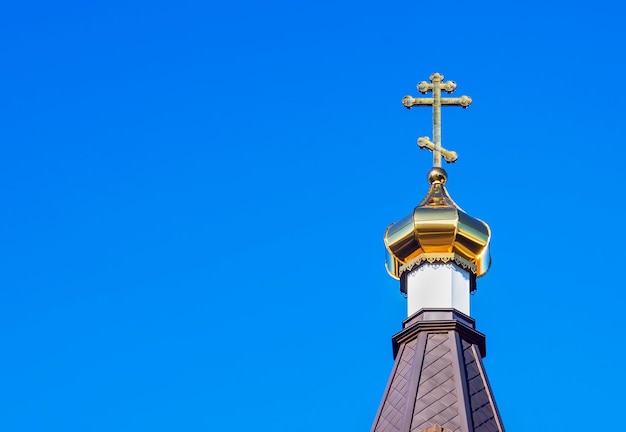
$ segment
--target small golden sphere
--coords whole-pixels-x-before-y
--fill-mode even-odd
[[[443,168],[439,167],[433,167],[428,173],[427,178],[430,184],[437,182],[442,184],[446,184],[445,183],[447,179],[447,173]]]

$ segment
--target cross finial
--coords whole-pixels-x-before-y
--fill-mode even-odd
[[[417,86],[418,91],[424,94],[432,92],[433,98],[414,98],[411,96],[405,96],[402,100],[403,105],[409,109],[415,106],[433,106],[433,142],[427,137],[422,137],[418,139],[418,145],[422,148],[430,149],[433,153],[433,167],[441,167],[441,155],[449,163],[456,161],[457,157],[456,152],[446,150],[441,147],[441,105],[457,105],[466,108],[472,103],[472,99],[465,95],[458,98],[441,98],[441,90],[451,93],[456,89],[456,83],[453,81],[442,82],[444,77],[441,73],[433,73],[430,77],[430,84],[425,81],[420,82]]]

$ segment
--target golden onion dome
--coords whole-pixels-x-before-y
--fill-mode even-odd
[[[411,214],[392,224],[387,228],[384,238],[387,254],[386,267],[390,275],[399,279],[403,272],[416,268],[424,263],[443,262],[453,262],[479,277],[487,272],[491,263],[489,248],[490,228],[486,223],[467,214],[451,199],[444,185],[448,175],[443,168],[433,167],[428,174],[430,188],[426,196]]]

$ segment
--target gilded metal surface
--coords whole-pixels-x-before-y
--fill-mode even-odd
[[[490,230],[486,223],[467,214],[452,200],[445,187],[447,174],[441,166],[441,156],[449,163],[456,161],[458,157],[456,152],[441,148],[441,105],[456,105],[466,108],[473,102],[467,95],[457,98],[441,98],[441,91],[452,93],[456,88],[456,84],[452,81],[443,82],[443,75],[435,73],[430,76],[430,83],[423,81],[416,86],[421,93],[433,92],[433,98],[415,98],[406,95],[402,101],[405,107],[410,108],[414,106],[433,106],[433,142],[427,137],[420,137],[417,142],[419,147],[433,151],[433,167],[429,172],[427,177],[431,187],[426,196],[413,212],[388,227],[384,237],[387,255],[386,266],[390,275],[398,279],[404,272],[417,268],[424,263],[445,262],[452,262],[478,276],[482,276],[488,271],[491,261],[489,250]]]
[[[447,176],[442,168],[433,168],[428,176],[431,186],[426,196],[413,212],[388,227],[384,237],[387,254],[386,268],[391,276],[398,278],[405,272],[413,269],[424,263],[443,262],[453,262],[480,277],[488,271],[491,261],[489,250],[490,230],[486,223],[467,214],[452,200],[444,186]]]
[[[439,254],[435,253],[425,253],[420,255],[404,265],[400,266],[399,273],[401,275],[405,272],[409,272],[417,268],[422,264],[427,263],[432,264],[436,262],[443,263],[453,262],[462,268],[475,274],[476,272],[476,265],[454,253],[443,253]]]
[[[417,143],[420,148],[424,148],[434,152],[436,147],[435,143],[429,140],[428,137],[421,137],[417,139]],[[454,151],[449,151],[441,147],[439,151],[444,158],[448,163],[454,163],[458,158],[458,154]]]
[[[431,92],[433,93],[433,98],[415,98],[411,96],[405,96],[402,100],[403,105],[409,109],[415,106],[433,106],[433,135],[432,148],[421,146],[427,148],[433,152],[433,167],[441,167],[441,157],[443,153],[441,146],[441,105],[456,105],[465,108],[469,107],[472,103],[472,99],[465,95],[458,98],[441,98],[441,90],[451,93],[456,90],[456,83],[453,81],[443,82],[443,75],[439,73],[433,73],[430,77],[431,84],[424,81],[420,82],[417,86],[418,91],[424,94]],[[457,157],[452,160],[447,159],[444,153],[444,157],[448,163],[455,161]],[[445,152],[450,153],[446,149]]]

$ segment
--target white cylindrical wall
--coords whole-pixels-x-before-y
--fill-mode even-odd
[[[409,273],[406,278],[408,317],[423,308],[454,308],[469,316],[470,312],[470,276],[467,271],[452,263],[434,263],[430,264],[424,264]]]

